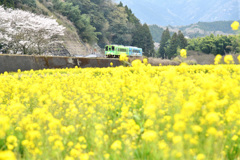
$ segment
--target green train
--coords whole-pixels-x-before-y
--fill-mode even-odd
[[[122,54],[124,53],[128,55],[126,56],[134,56],[141,57],[142,55],[142,49],[137,47],[130,46],[116,45],[106,45],[105,48],[105,54],[107,58],[117,58]]]

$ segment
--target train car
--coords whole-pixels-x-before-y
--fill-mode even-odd
[[[142,55],[142,49],[140,48],[135,47],[131,46],[115,45],[106,45],[105,48],[105,54],[107,58],[117,58],[122,54],[124,53],[129,56],[134,56],[141,57]]]

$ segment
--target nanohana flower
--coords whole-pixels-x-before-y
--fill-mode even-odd
[[[151,141],[149,142],[156,140],[157,136],[157,133],[155,131],[151,130],[148,130],[144,132],[142,136],[142,139],[146,141]]]
[[[16,160],[16,158],[13,152],[9,150],[5,150],[7,151],[0,151],[0,160]]]
[[[214,60],[214,63],[215,65],[219,64],[222,58],[223,57],[219,54],[217,55],[216,56]]]
[[[115,140],[117,141],[113,142],[112,146],[111,144],[111,149],[116,150],[121,150],[122,148],[122,144],[120,140]]]
[[[15,136],[11,135],[7,137],[7,146],[9,150],[13,150],[16,146],[17,148],[18,143],[17,145],[17,138]]]
[[[239,22],[237,21],[235,21],[231,24],[232,30],[238,30],[239,26]]]
[[[140,67],[142,64],[142,62],[138,59],[135,60],[131,62],[133,63],[131,63],[133,67]]]
[[[235,134],[232,138],[233,141],[236,141],[238,138],[237,134],[236,136]]]
[[[199,155],[198,153],[196,160],[203,160],[207,157],[205,155],[200,153]]]
[[[148,60],[149,59],[145,58],[144,57],[143,62],[146,66],[148,64]]]
[[[122,53],[119,58],[120,61],[128,61],[128,58],[126,53]]]
[[[232,55],[226,55],[224,58],[224,62],[227,64],[234,64],[234,61]]]
[[[239,65],[204,65],[182,66],[153,66],[146,67],[142,62],[136,61],[142,68],[131,67],[81,68],[28,71],[0,74],[0,137],[2,144],[2,149],[7,151],[0,151],[0,159],[17,159],[13,156],[25,159],[30,159],[36,157],[40,159],[64,159],[68,160],[77,159],[139,159],[139,150],[142,157],[149,157],[153,159],[192,159],[196,160],[211,159],[231,159],[231,157],[238,157],[238,153],[232,152],[240,140],[239,121],[239,109],[240,103],[239,99],[240,69]],[[219,55],[216,61],[220,62],[223,58]]]
[[[184,58],[187,58],[187,50],[185,49],[181,49],[180,52],[180,56]]]

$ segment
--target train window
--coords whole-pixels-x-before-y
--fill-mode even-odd
[[[113,45],[112,47],[112,51],[114,51],[115,47]]]
[[[120,52],[126,52],[126,49],[120,48]]]
[[[108,46],[106,46],[105,50],[108,51]]]
[[[140,51],[135,49],[135,50],[132,51],[135,53],[140,53]]]

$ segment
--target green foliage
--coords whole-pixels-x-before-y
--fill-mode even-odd
[[[143,46],[142,47],[143,51],[143,55],[148,57],[153,56],[154,52],[154,45],[150,31],[148,26],[146,23],[142,26],[143,30],[143,34],[144,33],[142,41],[144,42]]]
[[[27,5],[31,7],[36,7],[36,1],[34,0],[21,0],[23,4]]]
[[[85,42],[89,43],[93,43],[97,42],[99,46],[103,48],[107,44],[117,44],[130,46],[130,45],[139,47],[143,48],[144,53],[145,53],[149,56],[154,53],[153,47],[153,43],[151,35],[149,29],[147,25],[142,25],[139,20],[132,12],[127,6],[123,6],[121,2],[119,4],[115,4],[112,0],[63,0],[39,0],[39,2],[46,6],[51,12],[59,14],[64,16],[73,23],[76,28],[80,38]],[[14,7],[19,8],[35,11],[36,7],[36,0],[14,0]],[[0,3],[2,3],[7,0],[0,0]],[[44,13],[44,11],[38,11],[38,13]],[[13,0],[9,0],[6,2],[13,2]],[[135,36],[139,41],[134,40]]]
[[[166,30],[165,29],[161,37],[160,46],[158,53],[158,57],[161,57],[163,60],[166,56],[166,53],[167,43],[170,39],[170,35],[168,27]]]
[[[0,0],[0,5],[4,5],[5,7],[12,8],[14,7],[14,1],[12,0]]]
[[[177,50],[180,49],[184,49],[186,48],[188,43],[186,38],[184,36],[181,31],[178,31],[178,35],[177,33],[173,33],[172,37],[171,38],[170,33],[168,27],[165,31],[164,29],[162,36],[161,35],[160,47],[158,51],[158,55],[157,56],[162,58],[162,59],[166,58],[171,59],[175,56],[177,55]]]
[[[179,45],[180,49],[185,49],[186,48],[188,43],[187,44],[187,40],[184,36],[183,34],[179,29],[178,33],[177,38],[178,47]]]
[[[172,57],[176,56],[178,44],[178,37],[177,33],[174,33],[172,37],[171,38],[170,43],[166,50],[166,54],[167,58],[171,59]]]
[[[136,29],[133,37],[133,41],[132,45],[135,46],[139,47],[143,49],[143,55],[148,57],[152,56],[153,58],[155,55],[154,46],[154,42],[153,42],[151,34],[149,28],[147,24],[141,25],[142,24],[138,25]]]
[[[238,53],[239,51],[239,47],[238,40],[237,36],[234,35],[230,36],[221,35],[215,36],[212,34],[209,36],[208,36],[201,38],[192,39],[188,41],[188,50],[202,51],[203,52],[207,54],[212,54],[216,55],[219,54],[224,55],[231,52],[232,53]]]

